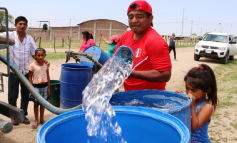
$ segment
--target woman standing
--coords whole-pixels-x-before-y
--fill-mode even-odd
[[[83,40],[81,44],[81,48],[80,48],[79,52],[83,53],[87,48],[93,45],[95,45],[95,41],[94,40],[90,38],[90,35],[88,31],[84,31],[84,33],[83,31],[81,36]]]
[[[103,36],[101,32],[99,30],[99,33],[104,42],[109,45],[108,52],[109,56],[113,56],[111,55],[113,54],[118,42],[119,42],[120,38],[118,35],[114,35],[110,37],[110,42],[105,38]]]

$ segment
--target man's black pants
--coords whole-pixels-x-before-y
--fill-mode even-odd
[[[10,74],[8,80],[8,100],[9,104],[14,106],[17,107],[16,105],[19,92],[19,83],[21,87],[21,103],[20,108],[24,110],[26,116],[27,115],[28,115],[27,111],[29,100],[29,92],[28,90],[20,80],[14,73],[10,72]],[[25,76],[28,80],[28,74],[27,74]]]
[[[174,53],[174,59],[176,59],[176,51],[174,46],[169,46],[169,53],[170,53],[172,49]]]

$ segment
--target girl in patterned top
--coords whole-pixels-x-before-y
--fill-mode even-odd
[[[195,67],[190,70],[184,78],[186,88],[186,92],[187,96],[188,97],[192,99],[191,108],[191,128],[192,130],[191,135],[192,143],[210,143],[210,141],[208,135],[208,126],[211,120],[211,116],[214,112],[218,104],[217,89],[216,81],[214,73],[210,67],[205,64],[201,64],[197,66],[199,67]],[[179,93],[183,91],[175,91]]]
[[[36,61],[32,62],[28,68],[29,72],[29,80],[31,84],[33,84],[34,87],[37,92],[45,99],[50,95],[50,84],[49,69],[49,65],[45,64],[46,51],[42,48],[37,48],[35,51]],[[36,129],[39,123],[41,124],[45,123],[44,118],[44,112],[45,108],[41,105],[39,103],[36,98],[34,101],[34,110],[35,120],[31,127],[34,129]],[[38,108],[40,105],[40,122],[38,119]],[[33,97],[32,93],[30,96]]]

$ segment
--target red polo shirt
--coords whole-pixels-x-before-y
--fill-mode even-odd
[[[163,39],[154,29],[150,28],[149,28],[142,38],[138,40],[134,40],[133,38],[133,34],[135,34],[130,30],[131,31],[126,31],[121,37],[119,42],[115,50],[115,51],[122,45],[129,46],[127,47],[133,48],[132,49],[134,53],[133,63],[133,67],[134,67],[143,60],[143,62],[134,69],[134,70],[141,71],[148,71],[154,69],[155,69],[161,72],[166,71],[171,69],[171,61],[170,59],[168,46],[166,42]],[[156,89],[165,90],[166,82],[151,82],[140,79],[134,78],[129,78],[125,80],[124,85],[125,91],[133,90],[150,89]],[[148,56],[147,60],[145,60],[144,59]]]

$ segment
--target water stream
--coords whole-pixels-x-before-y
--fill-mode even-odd
[[[98,73],[94,75],[92,79],[83,92],[83,109],[85,113],[85,118],[88,124],[87,127],[88,139],[88,143],[105,143],[109,142],[118,143],[126,143],[126,139],[122,136],[122,130],[116,120],[115,112],[109,102],[114,91],[120,87],[123,83],[126,78],[130,75],[132,70],[133,56],[133,52],[130,48],[125,46],[121,46],[110,60],[106,62],[104,66],[103,66]]]

